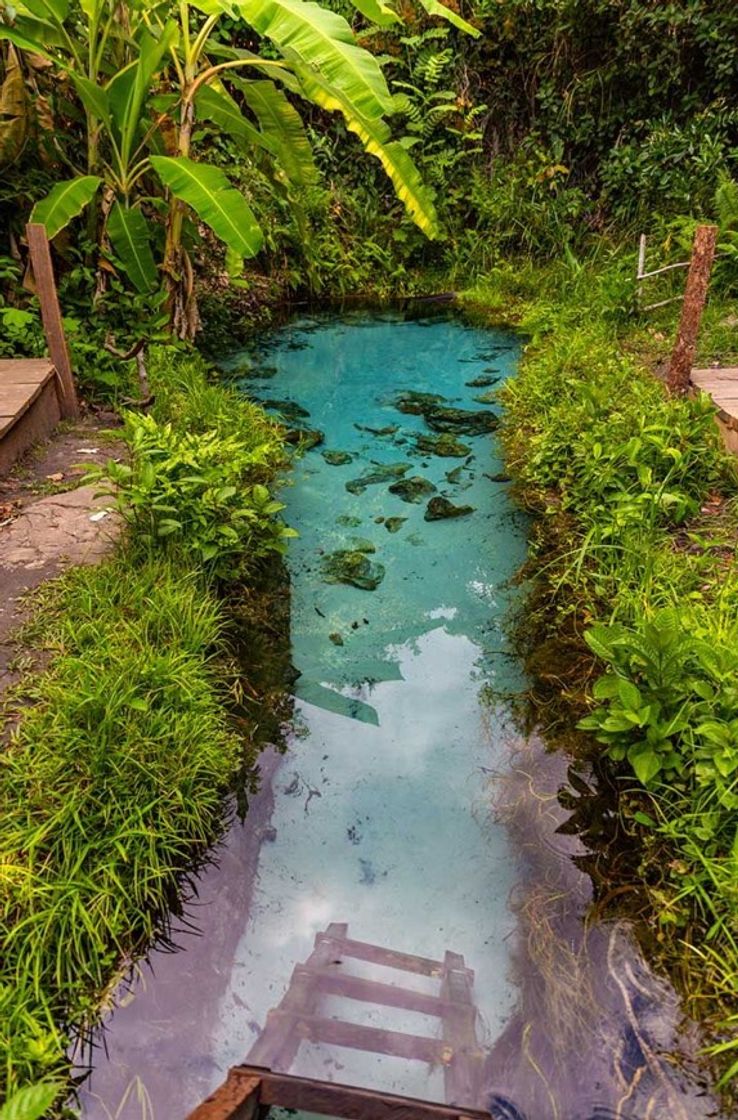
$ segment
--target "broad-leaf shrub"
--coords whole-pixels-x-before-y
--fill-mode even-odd
[[[273,462],[273,444],[269,441],[253,445],[236,435],[225,435],[216,430],[197,433],[177,431],[171,423],[159,423],[154,417],[127,413],[125,420],[124,437],[131,450],[131,464],[109,462],[103,474],[116,487],[118,506],[131,525],[137,538],[150,546],[167,541],[194,555],[194,559],[220,578],[233,577],[269,553],[284,551],[286,538],[296,535],[277,518],[284,505],[273,499],[267,486],[257,480]]]

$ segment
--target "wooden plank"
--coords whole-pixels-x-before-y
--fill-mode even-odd
[[[326,934],[318,934],[316,940],[333,942],[338,954],[402,970],[407,972],[441,978],[444,964],[440,961],[413,955],[350,939],[337,940]]]
[[[701,225],[696,228],[679,327],[671,358],[667,379],[668,388],[673,394],[682,395],[687,393],[696,349],[697,338],[707,293],[715,251],[718,228],[713,225]]]
[[[457,1108],[381,1092],[258,1070],[261,1081],[261,1103],[265,1106],[275,1106],[354,1120],[473,1120],[491,1120],[488,1112],[475,1109],[461,1111]]]
[[[230,1070],[226,1081],[188,1115],[187,1120],[255,1120],[260,1102],[261,1078],[237,1067]]]
[[[43,384],[55,374],[53,364],[46,359],[24,359],[12,360],[0,360],[0,386],[6,385],[29,384]]]
[[[384,1006],[391,1006],[442,1018],[446,1007],[445,1002],[437,996],[423,993],[391,984],[387,984],[325,969],[318,974],[317,983],[320,993],[324,995],[334,995]]]
[[[44,225],[30,222],[26,227],[26,231],[34,279],[40,304],[43,324],[50,356],[58,378],[57,386],[61,413],[63,417],[71,418],[78,417],[79,409],[73,377],[69,352],[63,325],[54,276],[49,244]]]
[[[452,1047],[452,1056],[444,1071],[446,1100],[449,1104],[464,1105],[475,1105],[479,1098],[484,1056],[479,1046],[476,1033],[477,1012],[473,999],[472,985],[462,956],[447,950],[444,962],[444,976],[441,988],[441,996],[449,1002],[443,1021],[443,1037]]]
[[[26,412],[43,390],[44,382],[27,385],[12,385],[4,386],[0,383],[0,438],[4,435]]]
[[[313,1015],[296,1017],[288,1012],[277,1010],[270,1012],[269,1018],[277,1021],[283,1017],[295,1022],[296,1029],[300,1037],[307,1041],[396,1056],[409,1060],[417,1060],[432,1064],[449,1062],[453,1053],[448,1045],[437,1039],[357,1024]]]

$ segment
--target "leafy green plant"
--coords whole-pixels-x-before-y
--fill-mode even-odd
[[[275,518],[284,505],[273,499],[266,484],[253,481],[272,463],[273,445],[269,442],[250,447],[236,435],[225,435],[215,430],[198,433],[176,431],[171,423],[159,424],[154,418],[128,413],[125,418],[124,437],[131,451],[131,464],[109,462],[103,474],[114,486],[117,505],[132,527],[137,539],[149,546],[165,544],[176,546],[217,577],[233,577],[272,552],[284,552],[286,539],[296,534]]]
[[[42,1120],[59,1095],[63,1087],[62,1082],[50,1081],[42,1081],[15,1091],[12,1095],[4,1104],[0,1105],[0,1120]]]

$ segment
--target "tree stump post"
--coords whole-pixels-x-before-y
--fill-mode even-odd
[[[689,388],[691,373],[694,361],[698,333],[706,299],[715,250],[718,230],[715,225],[704,225],[696,227],[680,322],[667,377],[667,386],[672,394],[685,395]]]
[[[62,418],[76,418],[79,414],[79,407],[72,373],[71,362],[61,314],[53,271],[49,242],[43,224],[29,223],[26,227],[26,232],[34,280],[40,304],[42,320],[50,358],[56,370],[58,397]]]

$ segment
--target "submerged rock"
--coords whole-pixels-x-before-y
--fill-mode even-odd
[[[293,445],[297,445],[302,451],[308,451],[323,443],[325,437],[323,432],[317,429],[297,428],[289,428],[284,437],[286,442]]]
[[[493,413],[486,411],[477,411],[441,406],[434,406],[424,414],[425,421],[433,430],[441,432],[450,432],[467,435],[481,435],[495,430],[499,423],[497,416]]]
[[[361,552],[365,554],[371,554],[376,552],[376,546],[368,539],[356,537],[350,543],[351,550]]]
[[[362,494],[367,487],[400,478],[410,469],[410,464],[398,463],[400,464],[379,464],[360,477],[346,482],[345,486],[346,490],[353,494]]]
[[[463,435],[482,435],[495,429],[499,422],[495,415],[487,411],[476,411],[454,407],[442,403],[444,399],[436,394],[424,393],[404,393],[396,398],[396,407],[401,411],[422,416],[429,427],[435,431]]]
[[[334,632],[329,634],[329,639],[334,645],[339,646],[344,646],[344,641],[340,633]]]
[[[382,564],[370,562],[361,550],[337,550],[324,558],[321,565],[324,580],[328,583],[342,583],[354,586],[363,590],[375,590],[381,582],[386,572]]]
[[[397,533],[402,526],[406,522],[407,517],[388,517],[384,523],[386,529],[391,533]]]
[[[485,477],[489,478],[492,481],[498,483],[506,483],[511,481],[510,476],[504,473],[500,473],[492,474],[485,472]]]
[[[474,513],[475,507],[467,505],[456,506],[447,499],[441,496],[437,496],[430,499],[427,506],[424,516],[424,520],[428,521],[432,521],[462,517]]]
[[[461,475],[465,465],[462,464],[451,470],[445,472],[445,479],[451,484],[455,485],[461,483]]]
[[[442,457],[450,457],[463,458],[471,453],[471,447],[461,442],[453,434],[445,433],[436,436],[426,435],[421,435],[416,438],[416,446],[421,452]]]
[[[325,450],[320,453],[328,465],[338,466],[347,464],[353,461],[353,455],[347,452],[338,450]]]
[[[473,398],[476,402],[484,404],[493,404],[498,403],[497,390],[489,390],[491,391],[478,395]]]
[[[441,404],[448,399],[438,394],[408,391],[400,394],[395,400],[395,406],[400,412],[413,415],[425,415],[425,411],[430,407]]]
[[[398,425],[390,425],[383,427],[376,427],[355,423],[354,426],[357,430],[367,432],[379,437],[394,435],[399,429]]]
[[[335,518],[336,524],[349,527],[357,527],[362,524],[362,519],[356,516],[347,514],[342,514]]]
[[[476,388],[485,388],[495,384],[500,380],[499,376],[480,375],[480,376],[466,382],[466,386]]]
[[[404,478],[389,487],[390,493],[397,495],[405,502],[417,504],[421,503],[426,496],[436,491],[435,484],[420,476],[412,476],[408,478]]]
[[[310,412],[294,401],[290,400],[273,399],[261,401],[262,407],[268,410],[276,411],[289,420],[303,419],[310,417]]]

